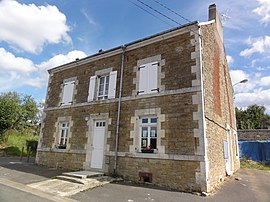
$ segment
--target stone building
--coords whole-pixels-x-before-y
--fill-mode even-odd
[[[223,34],[222,25],[214,3],[209,8],[209,21],[205,23],[194,22],[106,51],[101,51],[96,54],[49,70],[49,80],[43,119],[36,161],[46,166],[100,171],[106,174],[116,174],[127,180],[149,182],[158,186],[187,191],[211,191],[213,187],[239,168],[236,126],[234,110],[233,92],[223,42]]]

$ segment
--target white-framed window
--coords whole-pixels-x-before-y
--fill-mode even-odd
[[[111,99],[115,98],[116,91],[117,71],[112,71],[107,74],[95,76],[91,76],[90,79],[89,86],[88,97],[87,101],[90,102],[94,101],[95,100],[102,100]]]
[[[63,106],[71,105],[73,102],[73,95],[75,83],[75,80],[70,80],[72,81],[68,80],[70,81],[64,81],[63,88],[62,100],[60,105]]]
[[[139,72],[139,88],[137,92],[138,96],[140,94],[146,94],[155,93],[159,92],[158,83],[158,72],[159,62],[152,62],[150,63],[144,64],[139,66],[138,70]]]
[[[66,149],[67,142],[68,138],[69,130],[69,122],[60,122],[59,125],[59,135],[58,148],[61,149]]]
[[[100,76],[98,79],[98,86],[97,99],[99,100],[103,100],[108,99],[108,95],[109,85],[110,76],[108,75],[104,75],[106,76]]]
[[[158,121],[157,117],[141,117],[140,120],[140,133],[139,137],[140,137],[139,143],[140,141],[140,151],[142,152],[153,153],[156,148],[157,150],[157,121]]]

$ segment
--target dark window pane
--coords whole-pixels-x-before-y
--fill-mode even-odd
[[[151,118],[151,123],[157,123],[157,118]]]
[[[148,118],[143,118],[142,121],[142,123],[148,123]]]
[[[152,138],[151,137],[150,142],[151,149],[156,149],[157,147],[157,139],[156,138]]]

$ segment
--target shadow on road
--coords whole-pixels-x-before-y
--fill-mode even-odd
[[[42,166],[35,164],[35,158],[31,157],[27,163],[27,157],[24,157],[22,161],[20,161],[20,157],[0,157],[0,177],[2,177],[8,179],[12,179],[16,181],[21,182],[25,181],[26,183],[35,181],[44,180],[44,178],[51,178],[60,174],[64,172],[69,171],[68,170],[49,168],[45,166]]]

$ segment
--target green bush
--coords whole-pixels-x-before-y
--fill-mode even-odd
[[[14,130],[10,130],[12,131],[8,131],[5,137],[5,142],[6,148],[4,149],[7,155],[12,155],[19,156],[21,153],[22,147],[24,147],[24,151],[23,155],[26,156],[27,154],[27,142],[30,147],[31,145],[31,155],[35,155],[36,151],[37,142],[38,140],[38,136],[22,131],[22,132]]]

